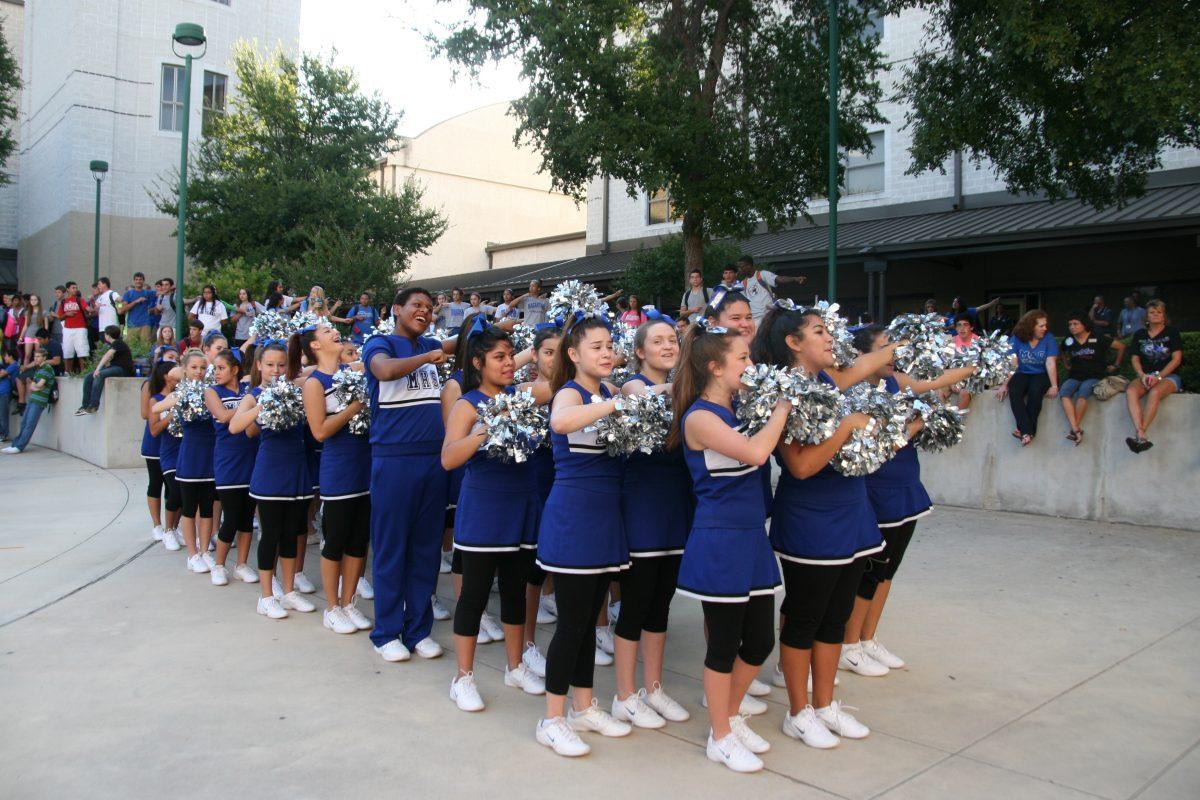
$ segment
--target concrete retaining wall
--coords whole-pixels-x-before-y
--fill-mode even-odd
[[[1007,400],[999,403],[991,393],[974,398],[967,420],[964,442],[944,453],[921,455],[923,481],[935,503],[1106,521],[1200,530],[1200,395],[1172,395],[1162,405],[1148,435],[1155,447],[1137,456],[1128,450],[1124,440],[1133,433],[1124,394],[1105,402],[1091,401],[1084,423],[1084,443],[1077,447],[1064,438],[1069,429],[1059,401],[1047,399],[1042,411],[1037,439],[1024,449],[1011,435],[1014,426]]]
[[[76,417],[73,412],[81,405],[83,379],[63,377],[58,380],[60,400],[44,412],[32,440],[33,444],[62,451],[104,468],[128,468],[145,466],[139,454],[144,422],[140,417],[140,389],[144,378],[111,378],[106,381],[103,396],[98,413]]]

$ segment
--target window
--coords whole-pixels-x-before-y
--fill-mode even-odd
[[[183,83],[184,67],[176,65],[162,64],[159,125],[159,130],[178,132],[182,131],[183,111]]]
[[[673,212],[668,190],[658,190],[650,194],[648,201],[648,224],[661,224],[673,221],[677,218]]]
[[[224,116],[226,112],[227,86],[227,76],[205,70],[204,75],[203,98],[202,129],[205,136],[209,133],[211,121],[215,116]]]
[[[873,149],[869,155],[859,150],[852,150],[847,153],[845,173],[845,194],[849,195],[884,191],[885,154],[884,149],[884,133],[880,131],[868,135]]]

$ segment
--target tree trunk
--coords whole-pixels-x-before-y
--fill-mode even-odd
[[[689,210],[684,212],[682,229],[684,254],[683,285],[687,287],[688,275],[693,268],[703,270],[704,264],[703,229],[703,215]]]

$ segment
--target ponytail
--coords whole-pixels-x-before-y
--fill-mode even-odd
[[[722,361],[732,343],[740,337],[738,333],[731,331],[716,333],[709,332],[701,323],[690,327],[684,336],[679,361],[673,380],[672,396],[673,418],[665,446],[667,450],[673,450],[683,445],[682,421],[685,414],[701,395],[711,379],[710,363]]]
[[[287,348],[288,357],[287,376],[288,380],[294,380],[301,374],[303,367],[302,357],[306,359],[311,366],[317,362],[311,347],[311,343],[315,337],[315,327],[304,331],[292,334],[288,341]]]

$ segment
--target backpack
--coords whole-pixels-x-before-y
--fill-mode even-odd
[[[762,280],[760,270],[756,270],[753,276],[754,280],[758,282],[759,284],[773,301],[775,298],[775,294],[771,287]]]

